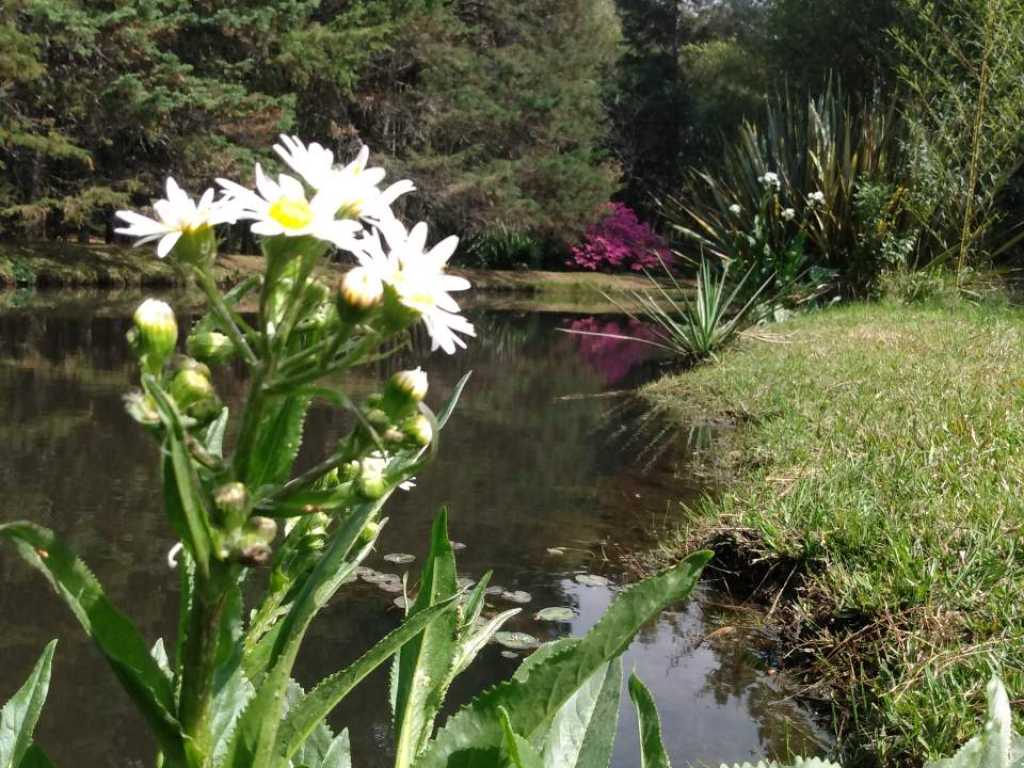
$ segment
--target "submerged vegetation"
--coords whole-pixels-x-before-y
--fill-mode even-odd
[[[686,512],[686,523],[660,555],[670,560],[696,543],[710,543],[770,572],[765,582],[790,595],[781,624],[783,660],[806,673],[812,696],[834,704],[839,741],[849,754],[895,765],[949,752],[970,735],[988,671],[999,668],[1013,690],[1024,684],[1024,620],[1019,599],[1024,583],[1017,542],[1024,515],[1019,489],[1024,477],[1023,313],[1007,306],[963,304],[954,294],[949,303],[851,305],[808,314],[769,329],[771,338],[744,341],[717,362],[650,385],[645,394],[680,420],[721,415],[738,419],[736,482],[720,496]]]

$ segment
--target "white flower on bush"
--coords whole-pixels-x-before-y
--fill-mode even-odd
[[[197,203],[184,191],[172,177],[166,179],[166,198],[154,201],[153,206],[159,220],[128,210],[118,210],[115,215],[129,225],[115,230],[119,234],[139,238],[133,245],[138,246],[158,240],[157,256],[162,259],[169,254],[183,234],[189,234],[204,228],[226,223],[235,223],[240,213],[238,206],[227,200],[214,200],[214,189],[207,189]]]
[[[818,191],[809,194],[807,199],[809,204],[813,206],[820,206],[825,204],[825,197],[824,193],[820,191]]]
[[[314,142],[307,146],[296,136],[281,135],[279,144],[274,145],[275,152],[316,191],[330,190],[332,197],[338,204],[337,212],[342,218],[363,219],[373,222],[383,221],[392,218],[391,204],[399,197],[416,189],[410,180],[398,181],[382,191],[378,188],[386,174],[384,168],[367,168],[369,149],[364,146],[355,160],[343,168],[335,168],[333,152]]]
[[[793,221],[796,216],[796,211],[791,208],[787,208],[781,211],[781,215],[784,220],[788,222]]]
[[[742,207],[738,204],[734,204],[729,207],[729,212],[735,216],[739,216],[742,211]]]
[[[777,173],[772,172],[768,172],[761,176],[758,180],[761,184],[769,188],[777,190],[781,187],[781,183],[780,178]]]
[[[276,182],[264,174],[260,165],[255,164],[256,192],[227,179],[216,180],[225,191],[225,199],[232,201],[237,207],[238,218],[253,220],[250,231],[261,236],[312,236],[347,249],[351,248],[353,237],[362,227],[358,222],[347,219],[337,219],[336,215],[343,193],[337,186],[329,185],[321,189],[308,201],[302,182],[286,174],[280,174]]]
[[[444,270],[458,243],[458,237],[450,236],[426,251],[428,228],[425,223],[419,223],[410,232],[395,219],[381,223],[380,230],[360,240],[356,255],[361,265],[372,272],[384,283],[393,287],[401,303],[421,316],[432,339],[432,350],[439,348],[452,355],[458,347],[466,348],[465,342],[458,334],[475,337],[474,326],[461,315],[459,306],[449,293],[470,289],[470,283],[465,278],[446,274]],[[380,237],[382,233],[389,250],[385,252]]]

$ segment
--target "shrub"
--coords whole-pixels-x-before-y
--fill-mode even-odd
[[[627,270],[639,272],[656,267],[661,263],[669,260],[670,254],[666,243],[648,224],[641,222],[631,208],[621,203],[611,203],[606,216],[588,229],[583,243],[572,248],[568,267],[593,271],[616,271]]]
[[[881,267],[877,254],[859,248],[862,225],[856,206],[857,190],[866,183],[894,181],[899,168],[900,131],[893,109],[872,100],[856,110],[846,101],[839,86],[834,86],[798,107],[787,95],[770,103],[763,123],[745,123],[736,141],[728,146],[718,169],[694,171],[680,195],[667,198],[661,206],[664,215],[695,252],[708,254],[762,274],[777,271],[777,263],[803,236],[807,242],[806,266],[837,271],[849,292],[865,291]],[[774,194],[766,199],[766,186]]]
[[[543,266],[545,248],[543,241],[533,234],[502,226],[471,237],[466,241],[465,254],[459,261],[465,266],[487,269],[509,269],[524,268],[537,269]]]

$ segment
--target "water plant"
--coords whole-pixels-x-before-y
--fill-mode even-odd
[[[428,407],[429,376],[420,369],[395,372],[376,392],[358,400],[350,393],[348,372],[406,348],[412,328],[423,324],[434,348],[452,354],[477,332],[450,293],[469,288],[467,280],[444,273],[458,240],[450,237],[428,249],[425,223],[406,230],[389,209],[395,199],[413,189],[407,180],[381,189],[385,171],[367,167],[367,151],[342,168],[326,148],[284,136],[275,149],[294,173],[269,178],[257,164],[254,190],[225,179],[195,201],[170,178],[153,217],[123,210],[123,233],[149,244],[204,291],[209,309],[185,334],[187,355],[178,352],[182,330],[170,305],[150,298],[136,309],[128,341],[139,362],[139,388],[124,397],[128,413],[160,446],[164,513],[179,542],[167,555],[180,583],[179,621],[175,638],[147,638],[110,602],[93,573],[54,532],[24,520],[0,524],[0,536],[51,583],[108,663],[153,735],[160,768],[339,768],[350,764],[348,734],[333,734],[324,719],[368,674],[391,660],[395,767],[466,765],[471,759],[501,766],[533,749],[561,765],[577,764],[565,751],[586,748],[607,756],[614,724],[604,714],[581,723],[580,708],[619,699],[619,657],[642,624],[692,589],[709,555],[699,552],[661,575],[625,590],[588,635],[545,646],[525,661],[513,679],[482,694],[433,733],[450,685],[519,608],[492,614],[486,605],[487,574],[471,587],[459,584],[445,510],[436,517],[418,585],[398,583],[405,620],[357,660],[305,691],[291,677],[308,629],[319,611],[352,579],[386,530],[385,503],[431,461],[466,380],[437,414]],[[264,271],[223,294],[212,277],[219,224],[241,221],[261,238]],[[350,413],[352,427],[320,461],[295,467],[308,411],[314,401]],[[211,371],[230,363],[248,371],[248,392],[238,419],[222,404]],[[336,286],[325,284],[316,267],[333,247],[355,262]],[[532,596],[516,592],[511,601],[527,603]]]

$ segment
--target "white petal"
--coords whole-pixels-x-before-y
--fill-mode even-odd
[[[257,221],[251,225],[250,229],[252,233],[265,236],[276,236],[284,233],[283,227],[273,221],[264,219]]]
[[[157,257],[163,259],[169,254],[176,244],[181,236],[180,231],[175,231],[167,234],[161,238],[157,248]]]
[[[431,259],[435,260],[439,267],[443,267],[454,253],[459,245],[459,238],[453,235],[446,238],[432,248],[429,253]]]
[[[382,193],[379,202],[385,205],[390,205],[400,196],[411,192],[415,190],[413,182],[409,180],[402,180],[391,185]]]
[[[300,200],[306,200],[305,189],[300,181],[286,174],[279,174],[279,186],[284,196],[290,199]]]
[[[264,174],[259,163],[255,164],[255,176],[257,189],[260,195],[266,200],[270,202],[276,201],[281,195],[281,190],[275,182]]]
[[[428,225],[424,222],[420,222],[414,226],[408,237],[408,252],[419,254],[423,252],[428,236]]]

